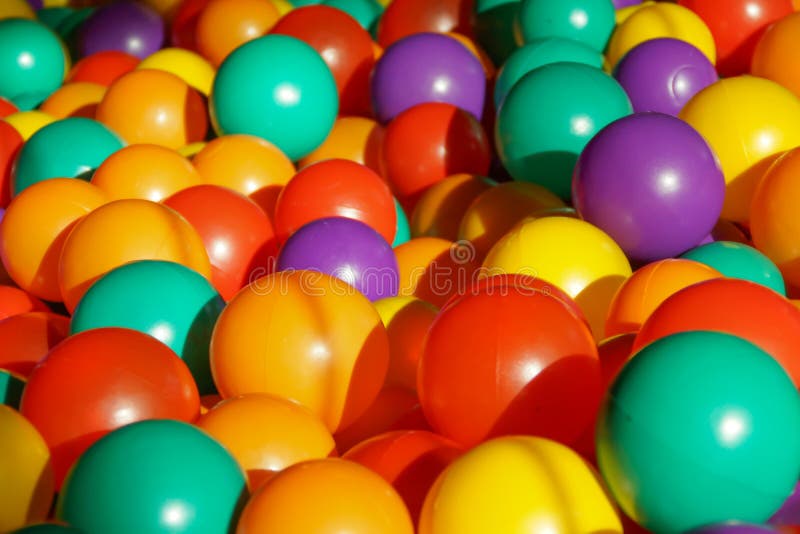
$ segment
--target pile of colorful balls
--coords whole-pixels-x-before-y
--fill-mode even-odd
[[[41,534],[674,534],[800,534],[800,10],[796,0],[0,0],[0,532]]]

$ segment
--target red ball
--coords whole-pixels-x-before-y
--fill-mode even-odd
[[[283,242],[303,225],[318,219],[330,217],[343,217],[361,221],[381,234],[387,242],[392,243],[396,228],[396,215],[393,198],[390,189],[379,175],[365,166],[348,160],[338,159],[330,159],[313,164],[299,171],[284,187],[277,201],[274,218],[276,231],[279,241]]]
[[[48,353],[52,348],[66,338],[69,334],[69,318],[64,316],[46,312],[29,312],[12,316],[0,321],[0,368],[13,372],[25,378],[29,376],[34,368]]]
[[[727,77],[749,73],[751,61],[757,43],[767,26],[794,11],[792,0],[679,0],[679,4],[695,12],[708,26],[713,36],[717,51],[717,69],[720,75]]]
[[[0,118],[8,116],[19,111],[17,107],[13,103],[8,100],[4,98],[0,97]]]
[[[214,185],[200,185],[185,189],[164,200],[164,204],[179,212],[195,228],[202,239],[212,267],[211,283],[226,301],[231,299],[238,291],[255,279],[270,273],[277,253],[277,244],[272,224],[269,218],[255,202],[232,190]]]
[[[402,38],[415,33],[428,32],[456,32],[473,38],[472,21],[474,5],[474,0],[393,0],[386,9],[380,20],[378,31],[378,42],[384,48]]]
[[[67,82],[89,82],[108,87],[116,80],[125,74],[134,70],[140,62],[139,58],[123,52],[110,50],[95,53],[82,59],[75,64],[67,78]]]
[[[428,188],[451,175],[461,173],[487,175],[491,162],[490,145],[482,126],[471,114],[450,104],[442,103],[424,103],[404,111],[389,123],[384,137],[383,152],[386,176],[394,192],[407,209],[411,211],[419,198]]]
[[[38,430],[50,448],[57,486],[60,487],[69,468],[88,447],[112,430],[137,421],[161,418],[192,422],[199,414],[199,397],[197,388],[190,372],[183,361],[163,343],[146,334],[122,328],[101,328],[74,335],[55,347],[33,371],[23,392],[20,411]]]
[[[713,279],[690,286],[676,293],[664,301],[650,316],[640,330],[635,340],[633,352],[658,339],[678,332],[705,330],[731,334],[750,341],[772,356],[781,364],[796,386],[800,386],[800,311],[791,302],[767,287],[740,279]]]
[[[0,121],[0,208],[6,208],[11,200],[11,175],[16,157],[22,147],[24,142],[22,137],[13,126],[4,121]]]
[[[0,320],[20,314],[30,312],[46,312],[51,310],[39,299],[19,288],[12,286],[0,285]],[[1,351],[3,346],[0,346]]]
[[[394,487],[409,509],[413,522],[417,523],[426,495],[441,472],[464,451],[455,443],[430,431],[396,431],[380,435],[361,443],[346,453],[342,458],[356,462],[374,471]]]
[[[368,115],[370,111],[369,85],[371,72],[375,62],[372,40],[368,32],[362,28],[356,20],[341,10],[323,5],[316,5],[294,9],[279,20],[269,33],[288,35],[304,41],[317,51],[333,73],[339,94],[341,115]]]
[[[601,396],[601,374],[597,350],[588,326],[560,298],[512,286],[505,292],[489,286],[458,299],[441,312],[431,327],[419,367],[418,389],[422,406],[428,420],[439,433],[465,446],[472,446],[492,437],[513,434],[534,434],[570,445],[582,434],[596,412]]]

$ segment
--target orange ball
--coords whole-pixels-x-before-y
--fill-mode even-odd
[[[431,187],[423,194],[413,211],[410,223],[411,235],[415,237],[425,236],[436,237],[457,241],[460,222],[471,204],[480,194],[497,185],[492,179],[470,174],[456,174],[444,179]]]
[[[105,94],[107,88],[96,83],[86,82],[75,82],[66,84],[50,95],[40,107],[40,111],[47,113],[56,118],[79,117],[94,119],[97,107]]]
[[[395,248],[398,264],[400,279],[399,296],[413,296],[440,307],[455,295],[464,293],[478,277],[480,264],[476,257],[475,250],[470,243],[448,241],[443,239],[430,237],[419,237],[411,240]]]
[[[69,318],[64,316],[46,312],[34,311],[15,315],[0,321],[0,346],[4,347],[0,353],[0,368],[9,371],[27,379],[35,366],[52,348],[66,338],[69,334]]]
[[[297,534],[345,532],[349,534],[413,534],[414,528],[409,513],[400,497],[392,487],[376,473],[354,462],[340,459],[324,459],[305,462],[291,467],[277,475],[250,499],[241,516],[236,534]]]
[[[385,181],[368,167],[348,160],[333,159],[317,163],[298,172],[286,185],[278,198],[275,213],[275,228],[279,241],[285,241],[290,235],[309,222],[328,217],[343,217],[357,220],[369,226],[379,233],[388,243],[392,243],[396,229],[396,214],[393,196]]]
[[[0,285],[0,320],[29,312],[38,311],[49,311],[48,307],[37,298],[16,287],[3,285]]]
[[[75,64],[66,79],[66,83],[85,82],[94,83],[107,87],[123,75],[134,70],[141,61],[138,57],[117,50],[109,50],[96,53],[83,58]]]
[[[130,199],[142,199],[158,202],[177,192],[202,183],[202,178],[190,161],[173,150],[158,145],[146,144],[139,144],[125,147],[108,157],[94,173],[91,182],[105,192],[111,200]]]
[[[108,201],[106,194],[97,187],[80,179],[66,178],[54,178],[37,183],[23,190],[10,204],[0,227],[0,255],[8,273],[18,286],[47,301],[62,301],[58,277],[60,255],[68,235],[79,220]],[[98,243],[90,255],[95,257],[100,256]]]
[[[179,77],[165,71],[145,69],[131,72],[116,80],[109,88],[97,109],[96,118],[121,136],[130,144],[143,143],[152,143],[175,149],[204,139],[208,130],[208,118],[205,103],[200,94]]]
[[[262,207],[267,214],[272,217],[278,196],[283,187],[294,175],[296,171],[293,163],[280,149],[262,138],[246,135],[226,135],[213,140],[195,155],[192,162],[206,183],[226,187],[249,197]]]
[[[488,253],[492,246],[520,222],[528,217],[546,210],[562,208],[566,206],[559,197],[539,185],[525,182],[506,182],[489,189],[479,195],[468,208],[461,219],[458,232],[458,239],[471,242],[475,248],[478,256],[482,258]]]
[[[216,67],[235,49],[246,42],[265,35],[280,18],[280,14],[276,7],[268,0],[212,0],[203,9],[198,16],[195,37],[198,51]]]
[[[90,285],[105,273],[128,262],[148,259],[170,261],[181,264],[194,270],[208,279],[211,275],[210,263],[201,238],[189,223],[175,211],[163,205],[146,200],[130,199],[115,201],[96,209],[76,224],[64,243],[59,266],[59,284],[64,303],[69,311],[73,310]]]
[[[751,71],[753,75],[772,80],[792,91],[796,96],[800,97],[800,58],[796,52],[800,46],[800,13],[794,13],[779,20],[770,26],[758,41],[752,58]]]
[[[340,117],[336,121],[331,132],[322,144],[299,162],[299,167],[303,168],[315,163],[329,159],[344,159],[365,165],[377,173],[382,174],[381,163],[381,154],[384,132],[383,127],[374,120],[361,117]]]
[[[669,297],[684,288],[702,281],[724,277],[718,271],[704,264],[686,259],[666,259],[649,264],[639,269],[622,284],[611,302],[605,326],[605,335],[609,337],[621,334],[637,332],[654,311]]]
[[[332,432],[353,422],[370,406],[382,386],[389,362],[389,347],[386,331],[372,304],[360,293],[350,290],[346,283],[321,273],[306,271],[288,271],[269,275],[255,281],[236,295],[219,317],[211,344],[211,370],[219,392],[225,398],[250,393],[268,393],[297,401],[309,408],[320,417]]]
[[[251,490],[258,488],[274,474],[302,461],[328,457],[336,452],[332,436],[321,420],[303,406],[285,399],[264,394],[249,394],[225,400],[215,406],[198,421],[196,425],[218,441],[228,450],[247,473]]]

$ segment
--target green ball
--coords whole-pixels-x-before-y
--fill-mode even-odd
[[[479,0],[475,6],[475,36],[477,41],[486,52],[495,65],[502,65],[517,47],[513,32],[514,26],[519,10],[520,0]]]
[[[78,49],[82,25],[94,12],[98,8],[92,7],[87,7],[77,9],[60,23],[55,30],[66,44],[70,55],[73,60],[79,59],[80,55]]]
[[[43,524],[31,525],[13,531],[8,534],[84,534],[82,531],[72,527],[49,523],[41,523]]]
[[[528,43],[548,37],[558,37],[575,40],[585,44],[600,52],[604,51],[616,24],[616,13],[612,0],[522,0],[515,30],[515,37],[518,44]]]
[[[62,23],[75,13],[76,9],[68,7],[51,7],[41,9],[36,12],[36,16],[39,21],[53,31],[57,32],[59,25]]]
[[[307,44],[292,37],[281,35],[267,35],[240,46],[225,59],[216,75],[210,99],[211,119],[218,134],[249,134],[259,136],[276,145],[292,160],[298,160],[316,149],[330,133],[338,113],[338,93],[333,75],[319,54]]]
[[[777,267],[770,259],[754,248],[740,243],[720,241],[700,246],[685,253],[682,257],[705,264],[715,269],[725,276],[750,281],[772,289],[782,295],[787,296],[783,276]]]
[[[578,157],[586,145],[597,132],[612,122],[632,113],[632,106],[625,92],[616,80],[599,69],[578,63],[553,63],[531,71],[514,84],[498,111],[495,132],[495,140],[502,163],[514,179],[538,184],[547,188],[565,200],[570,200],[572,173]]]
[[[21,399],[24,388],[26,384],[24,380],[6,370],[0,368],[0,403],[11,407],[15,409],[19,409]]]
[[[530,43],[514,51],[499,71],[495,82],[494,101],[497,110],[512,87],[517,82],[526,74],[537,68],[548,64],[560,62],[571,62],[585,64],[599,69],[603,67],[604,57],[601,53],[577,41],[559,38],[547,38]]]
[[[354,18],[365,30],[370,31],[379,18],[383,11],[383,7],[375,0],[324,0],[322,4],[339,9]]]
[[[216,393],[209,365],[209,347],[214,326],[225,305],[219,294],[203,276],[180,264],[164,261],[145,260],[126,264],[109,272],[92,285],[79,302],[71,321],[71,334],[104,327],[120,327],[133,329],[159,339],[183,359],[192,373],[201,394]]]
[[[46,26],[36,21],[15,18],[0,20],[0,73],[0,96],[9,100],[21,110],[32,110],[40,104],[61,85],[66,74],[67,64],[67,57],[65,48],[58,36]]]
[[[124,146],[123,140],[100,122],[86,118],[68,118],[51,123],[38,131],[24,144],[19,154],[12,182],[12,194],[16,195],[33,184],[56,177],[78,177],[89,178],[90,173],[104,162],[106,158]]]
[[[89,534],[165,534],[169,533],[216,534],[233,532],[247,494],[244,473],[232,456],[217,441],[190,424],[169,420],[148,420],[127,425],[100,439],[81,456],[66,479],[57,504],[56,517]]]
[[[625,366],[611,387],[599,419],[597,441],[598,465],[616,500],[630,517],[649,530],[660,533],[685,532],[701,526],[731,520],[755,523],[765,522],[793,491],[800,472],[800,397],[791,380],[774,358],[751,343],[735,336],[716,332],[694,331],[665,337],[641,349]]]
[[[396,216],[396,230],[394,239],[392,245],[393,248],[408,242],[411,238],[410,227],[409,222],[404,210],[395,197],[394,201]]]

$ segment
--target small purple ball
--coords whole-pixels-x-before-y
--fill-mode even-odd
[[[613,0],[613,2],[615,9],[619,9],[632,6],[641,4],[643,0]]]
[[[432,102],[450,103],[471,113],[480,121],[482,115],[487,81],[481,63],[465,46],[449,36],[432,33],[420,33],[403,38],[386,49],[374,68],[372,80],[372,99],[374,112],[379,120],[385,123],[403,111],[421,103]]]
[[[573,201],[581,217],[608,233],[633,261],[648,262],[676,256],[695,246],[713,230],[721,212],[725,191],[725,181],[716,157],[702,136],[685,122],[672,116],[658,113],[639,113],[617,120],[599,132],[589,143],[578,159],[573,178]]]
[[[84,57],[98,52],[112,50],[125,52],[142,59],[161,49],[165,39],[165,31],[164,22],[157,12],[146,6],[132,1],[121,0],[98,9],[86,20],[81,30],[80,53]]]
[[[781,507],[773,516],[769,521],[769,524],[781,526],[793,526],[800,525],[800,484],[798,484],[791,495],[789,496]]]
[[[718,80],[718,76],[714,66],[702,52],[692,45],[679,39],[661,38],[647,41],[637,46],[625,55],[616,68],[615,76],[630,98],[635,112],[655,111],[677,116],[686,103],[697,93]]]
[[[303,226],[290,237],[283,246],[278,256],[277,271],[294,270],[308,270],[322,272],[347,282],[373,301],[397,295],[399,290],[399,271],[396,257],[391,247],[380,234],[362,222],[350,219],[333,217],[316,220]]]
[[[29,5],[35,10],[39,10],[44,8],[44,4],[43,0],[27,0]]]
[[[778,531],[765,525],[755,525],[743,523],[731,522],[707,526],[698,529],[692,530],[690,534],[773,534]]]

